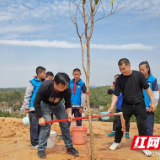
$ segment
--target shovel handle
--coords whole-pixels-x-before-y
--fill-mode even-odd
[[[118,112],[120,113],[115,113],[100,115],[94,115],[90,117],[92,118],[97,118],[111,116],[121,116],[122,114],[122,112]],[[59,119],[59,120],[45,121],[45,124],[50,123],[61,122],[68,121],[68,119]],[[85,117],[81,117],[73,118],[72,120],[74,121],[79,120],[86,119],[90,118],[87,116]]]

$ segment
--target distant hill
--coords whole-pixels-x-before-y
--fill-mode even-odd
[[[23,87],[17,88],[19,87],[15,88],[0,88],[0,94],[1,92],[5,92],[16,91],[25,92],[26,88],[27,87]]]
[[[90,88],[95,88],[102,87],[102,86],[90,85]],[[160,88],[160,84],[158,84],[158,88]],[[109,86],[111,85],[107,85],[105,86]]]
[[[25,87],[18,87],[16,88],[0,88],[0,92],[1,92],[5,91],[3,92],[14,90],[19,90],[23,89],[22,90],[27,88]],[[90,88],[96,88],[101,87],[103,86],[90,85]],[[158,84],[158,88],[160,88],[160,84]],[[109,86],[111,85],[107,85],[105,86]]]
[[[90,85],[90,88],[96,88],[98,87],[94,85]]]

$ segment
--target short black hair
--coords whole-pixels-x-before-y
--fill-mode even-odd
[[[40,66],[39,65],[36,69],[36,72],[37,76],[39,72],[40,73],[46,70],[44,67]]]
[[[119,78],[120,74],[116,74],[114,77],[114,78],[118,76]]]
[[[60,83],[64,85],[65,85],[65,84],[70,82],[70,78],[69,77],[66,73],[60,72],[56,74],[54,78],[54,82],[55,80],[56,84],[60,84]]]
[[[81,73],[80,69],[79,68],[75,68],[73,71],[74,74],[75,71],[79,71]]]
[[[46,74],[46,77],[51,76],[55,77],[54,76],[54,74],[50,71],[49,70]]]
[[[119,60],[118,65],[119,66],[123,65],[121,64],[129,65],[130,63],[130,62],[127,58],[123,58]]]
[[[151,71],[150,66],[148,62],[149,61],[144,61],[140,63],[139,66],[140,67],[142,65],[146,65],[147,68],[149,68],[148,73],[149,77],[151,75]]]

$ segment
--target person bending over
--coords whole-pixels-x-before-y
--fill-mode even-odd
[[[40,158],[46,158],[45,150],[46,150],[47,145],[47,141],[50,135],[51,123],[45,124],[45,121],[50,121],[51,119],[50,112],[53,112],[57,119],[65,119],[66,117],[65,111],[67,113],[69,122],[70,121],[72,121],[72,117],[71,92],[69,85],[70,78],[69,77],[66,73],[57,73],[54,79],[55,80],[46,80],[40,87],[37,93],[34,103],[35,108],[37,117],[39,118],[39,123],[41,126],[39,137],[38,156]],[[71,137],[69,128],[67,122],[61,122],[59,123],[63,137],[64,142],[67,149],[67,153],[77,156],[79,155],[78,151],[74,148],[73,147],[72,139]],[[63,101],[60,100],[64,99],[65,101],[65,109],[62,102]]]

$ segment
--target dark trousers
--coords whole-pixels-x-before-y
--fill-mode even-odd
[[[83,114],[79,113],[79,109],[77,108],[72,108],[72,115],[73,113],[75,118],[78,117],[82,117],[82,115]],[[82,120],[77,120],[76,123],[77,126],[82,126]],[[69,121],[68,124],[69,128],[71,124]]]
[[[116,128],[118,124],[119,119],[120,120],[118,116],[115,116],[114,118],[113,127],[113,131],[116,131]],[[126,124],[126,132],[129,132],[130,127],[130,123],[129,120]],[[119,113],[121,111],[117,109],[116,108],[116,113]]]
[[[147,135],[151,136],[152,135],[153,135],[154,119],[154,112],[147,112],[146,126],[147,128]]]
[[[53,120],[53,113],[51,111],[51,120]]]
[[[128,106],[122,105],[121,110],[122,113],[123,111],[124,120],[125,118],[126,123],[128,123],[132,115],[135,115],[137,121],[137,125],[139,133],[140,136],[145,135],[147,135],[146,122],[146,118],[147,116],[145,104],[143,101],[142,103],[141,103],[137,105]],[[121,130],[122,126],[121,123],[120,116],[117,117],[119,117],[118,124],[116,128],[115,137],[115,141],[116,143],[120,143],[123,136],[123,132]]]
[[[39,120],[36,116],[35,111],[30,111],[32,112],[29,112],[30,127],[30,133],[31,145],[35,146],[38,145],[38,141],[39,133],[40,129]]]

